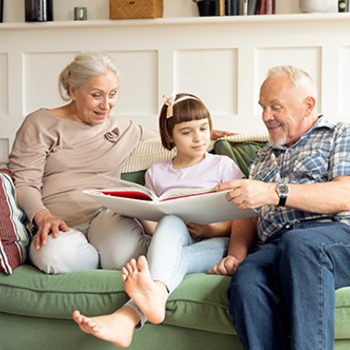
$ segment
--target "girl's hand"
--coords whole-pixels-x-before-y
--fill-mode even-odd
[[[213,274],[231,276],[236,271],[240,263],[240,261],[233,256],[229,255],[224,258],[212,268],[209,271],[210,274]]]
[[[195,238],[204,237],[226,237],[230,235],[232,225],[232,221],[228,221],[214,224],[210,224],[204,225],[196,223],[186,221],[185,223],[191,236]]]
[[[213,237],[213,230],[212,226],[214,226],[209,224],[207,225],[203,225],[196,223],[192,222],[188,222],[186,221],[185,223],[191,236],[195,238],[206,237]]]
[[[34,221],[38,227],[38,230],[33,239],[33,243],[36,249],[40,249],[43,246],[47,244],[49,234],[52,234],[54,238],[57,238],[60,230],[65,232],[69,231],[69,228],[63,220],[56,218],[49,212],[45,210],[43,210],[35,214]]]

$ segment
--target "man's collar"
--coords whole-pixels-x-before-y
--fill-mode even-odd
[[[314,131],[318,129],[324,128],[333,129],[335,126],[335,124],[328,121],[323,115],[319,115],[318,118],[318,119],[308,131],[301,136],[300,140],[301,140]]]

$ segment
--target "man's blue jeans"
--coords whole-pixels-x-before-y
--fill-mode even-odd
[[[326,350],[333,349],[334,343],[334,329],[335,289],[350,285],[350,226],[337,222],[324,223],[314,222],[295,224],[292,230],[283,230],[272,237],[263,245],[247,256],[232,277],[230,287],[228,291],[230,314],[244,349],[257,350],[280,350],[284,349],[307,350]]]

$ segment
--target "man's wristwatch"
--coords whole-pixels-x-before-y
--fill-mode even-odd
[[[277,185],[276,190],[278,194],[280,199],[278,205],[279,206],[285,206],[286,200],[289,193],[289,188],[285,183],[281,183]]]

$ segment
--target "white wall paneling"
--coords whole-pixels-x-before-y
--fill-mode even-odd
[[[255,55],[256,70],[255,81],[256,102],[259,98],[259,88],[264,79],[269,68],[276,65],[295,65],[307,71],[313,78],[318,86],[318,90],[320,90],[322,83],[321,78],[322,56],[322,47],[294,47],[282,46],[280,47],[270,47],[256,50]],[[258,105],[255,111],[255,115],[260,111]],[[320,113],[321,107],[321,103],[318,104],[318,110]],[[317,92],[320,96],[320,91]]]
[[[318,87],[320,102],[317,110],[333,121],[349,120],[350,100],[348,96],[350,92],[350,14],[330,14],[255,16],[196,18],[110,21],[104,20],[74,22],[68,21],[41,23],[4,23],[0,25],[0,159],[6,155],[13,142],[15,132],[27,114],[40,107],[53,107],[63,104],[57,90],[57,79],[60,72],[79,51],[94,50],[108,51],[116,60],[121,72],[119,101],[114,112],[154,129],[158,127],[158,115],[161,105],[161,95],[181,91],[192,92],[201,97],[210,109],[216,128],[242,132],[257,132],[265,130],[260,117],[260,110],[258,106],[259,89],[267,70],[274,65],[291,64],[305,68],[314,78]]]
[[[6,128],[6,125],[10,124],[8,118],[9,120],[9,81],[8,76],[9,72],[8,61],[8,53],[0,53],[0,130],[3,129],[0,134],[0,160],[0,164],[7,161],[7,157],[9,149],[9,132],[8,134],[9,129]],[[5,138],[1,138],[2,136]]]
[[[237,92],[238,88],[237,84],[238,70],[238,49],[218,49],[181,50],[175,52],[175,62],[173,71],[174,79],[174,87],[176,92],[189,92],[194,94],[201,98],[205,103],[213,116],[215,115],[217,120],[230,117],[237,114],[238,109],[237,102]]]
[[[23,52],[22,56],[23,70],[23,111],[23,115],[26,115],[41,105],[42,107],[55,106],[60,99],[58,88],[58,75],[69,62],[74,59],[74,57],[77,52],[72,53],[62,52],[47,52]]]
[[[7,115],[8,113],[8,88],[9,90],[8,83],[8,55],[6,54],[0,54],[0,115]]]
[[[148,50],[127,50],[109,51],[109,53],[116,61],[120,69],[120,87],[119,102],[115,108],[117,113],[121,114],[132,120],[134,116],[142,116],[142,120],[152,118],[158,111],[158,99],[159,95],[158,88],[158,50],[154,49]]]
[[[0,139],[0,164],[6,163],[8,162],[9,144],[9,140],[7,139]]]
[[[350,107],[350,46],[346,47],[341,47],[339,50],[339,69],[334,73],[338,73],[339,79],[339,95],[337,100],[335,101],[339,103],[339,113],[344,116],[349,115]]]

